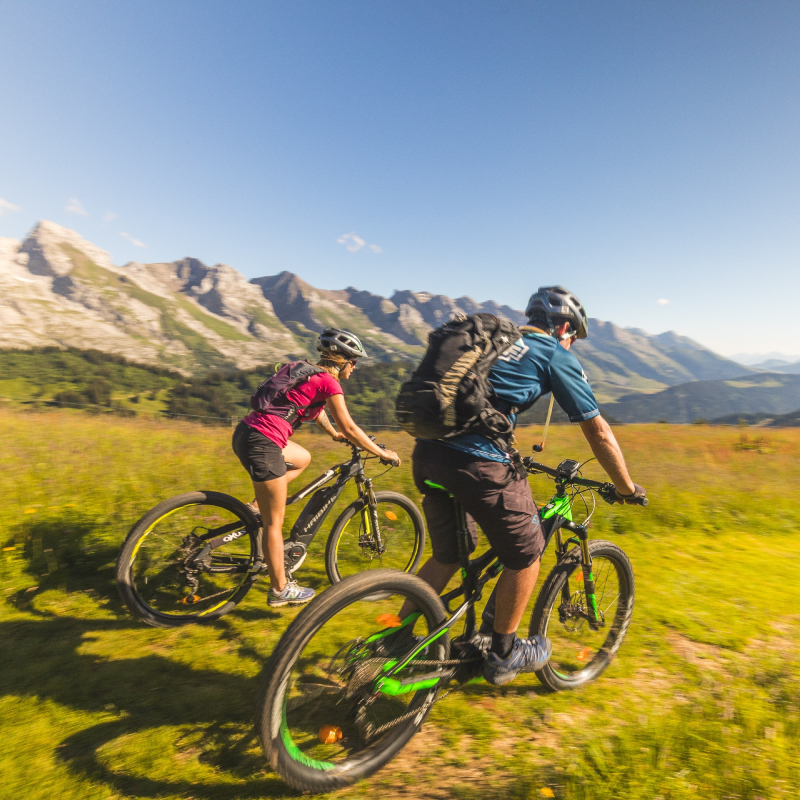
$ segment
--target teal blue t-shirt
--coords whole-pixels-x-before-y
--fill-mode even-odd
[[[584,371],[574,354],[562,347],[554,337],[544,334],[525,332],[521,338],[500,358],[489,374],[489,380],[498,398],[513,406],[528,407],[541,397],[552,391],[556,401],[572,422],[579,422],[593,418],[599,414],[598,406]],[[475,433],[467,433],[445,440],[437,440],[441,444],[461,450],[487,460],[509,462],[507,454],[496,444],[486,437]],[[516,415],[510,415],[511,422],[516,425]]]

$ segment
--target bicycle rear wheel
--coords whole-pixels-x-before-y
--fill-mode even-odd
[[[237,499],[225,494],[210,491],[188,493],[168,499],[146,513],[134,526],[126,538],[117,563],[117,584],[120,595],[132,614],[154,627],[175,627],[189,623],[216,619],[234,608],[252,585],[258,574],[249,571],[255,563],[258,523],[250,510]],[[210,541],[223,536],[222,544],[202,554]]]
[[[548,637],[554,646],[548,664],[536,673],[541,682],[553,691],[577,688],[594,680],[607,668],[621,645],[630,623],[634,602],[634,578],[630,561],[620,548],[608,541],[591,541],[589,545],[597,606],[605,622],[602,627],[593,630],[588,621],[587,597],[584,589],[579,548],[574,548],[549,574],[539,595],[531,619],[529,635],[541,634]]]
[[[327,575],[332,584],[336,584],[346,577],[368,570],[383,568],[396,569],[405,572],[414,572],[418,567],[423,551],[425,540],[425,528],[421,513],[412,500],[398,493],[386,491],[375,493],[380,537],[380,547],[373,530],[368,506],[359,500],[349,505],[335,521],[327,542],[325,562]]]
[[[444,607],[432,589],[418,577],[391,570],[379,570],[351,577],[317,596],[297,617],[283,635],[263,672],[256,721],[267,760],[286,782],[299,791],[329,792],[367,777],[390,761],[419,729],[444,681],[440,673],[424,682],[423,678],[437,668],[429,662],[446,660],[450,651],[447,630],[395,677],[394,685],[382,676],[397,660],[413,653],[415,645],[410,636],[394,642],[385,635],[397,629],[397,613],[405,598],[414,601],[421,615],[408,626],[407,634],[426,635],[447,618]]]

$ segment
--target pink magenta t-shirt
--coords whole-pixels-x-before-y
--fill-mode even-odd
[[[289,391],[286,396],[289,401],[301,407],[314,403],[321,403],[331,396],[344,393],[338,381],[327,372],[323,372],[312,376],[309,380],[300,386]],[[243,419],[244,423],[263,434],[272,441],[280,448],[284,448],[293,432],[292,424],[273,414],[266,414],[254,411]],[[300,412],[299,419],[304,421],[315,419],[323,409],[324,405],[310,411]]]

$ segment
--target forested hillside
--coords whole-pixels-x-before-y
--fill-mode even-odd
[[[29,350],[0,350],[0,395],[6,403],[23,407],[50,406],[81,408],[90,412],[112,412],[127,415],[161,415],[196,418],[205,423],[227,425],[249,412],[249,396],[262,380],[274,371],[274,363],[247,370],[212,371],[202,376],[189,378],[167,369],[132,363],[122,357],[94,350],[59,349],[52,346]],[[378,363],[360,366],[344,386],[349,408],[355,419],[366,427],[394,424],[393,400],[410,367],[407,363]]]

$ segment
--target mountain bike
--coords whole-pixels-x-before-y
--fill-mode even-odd
[[[475,607],[486,584],[504,568],[491,549],[476,558],[469,558],[470,541],[464,509],[456,503],[462,581],[458,588],[439,596],[419,577],[387,569],[356,575],[320,594],[291,622],[263,672],[255,722],[268,761],[288,784],[300,791],[328,792],[363,779],[389,762],[419,729],[435,701],[479,677],[484,655],[476,630]],[[578,462],[566,460],[553,469],[527,458],[522,461],[530,474],[544,474],[554,479],[557,492],[540,514],[547,544],[555,540],[556,565],[544,581],[532,614],[528,633],[548,635],[554,646],[551,661],[535,674],[551,691],[579,687],[597,678],[606,669],[620,647],[630,623],[634,601],[634,576],[629,560],[620,548],[608,541],[588,541],[587,523],[594,509],[594,493],[613,504],[614,486],[580,477]],[[582,525],[572,519],[573,502],[589,493],[593,505]],[[407,599],[418,609],[401,620],[396,613]],[[463,620],[462,634],[451,641],[450,632]],[[429,483],[432,490],[447,490]]]
[[[130,612],[153,627],[174,627],[190,623],[215,620],[235,608],[266,569],[261,545],[260,518],[248,505],[229,495],[212,491],[196,491],[170,498],[151,509],[133,526],[124,543],[117,564],[117,587]],[[333,584],[360,571],[386,566],[410,573],[418,567],[426,539],[422,515],[412,500],[394,491],[374,491],[373,480],[365,475],[365,462],[379,457],[364,454],[351,443],[351,458],[329,469],[288,499],[287,506],[309,499],[294,523],[284,547],[286,573],[289,578],[305,560],[310,545],[349,482],[354,480],[359,496],[343,510],[334,523],[328,538],[325,557],[326,574]],[[379,459],[389,469],[398,464]]]

